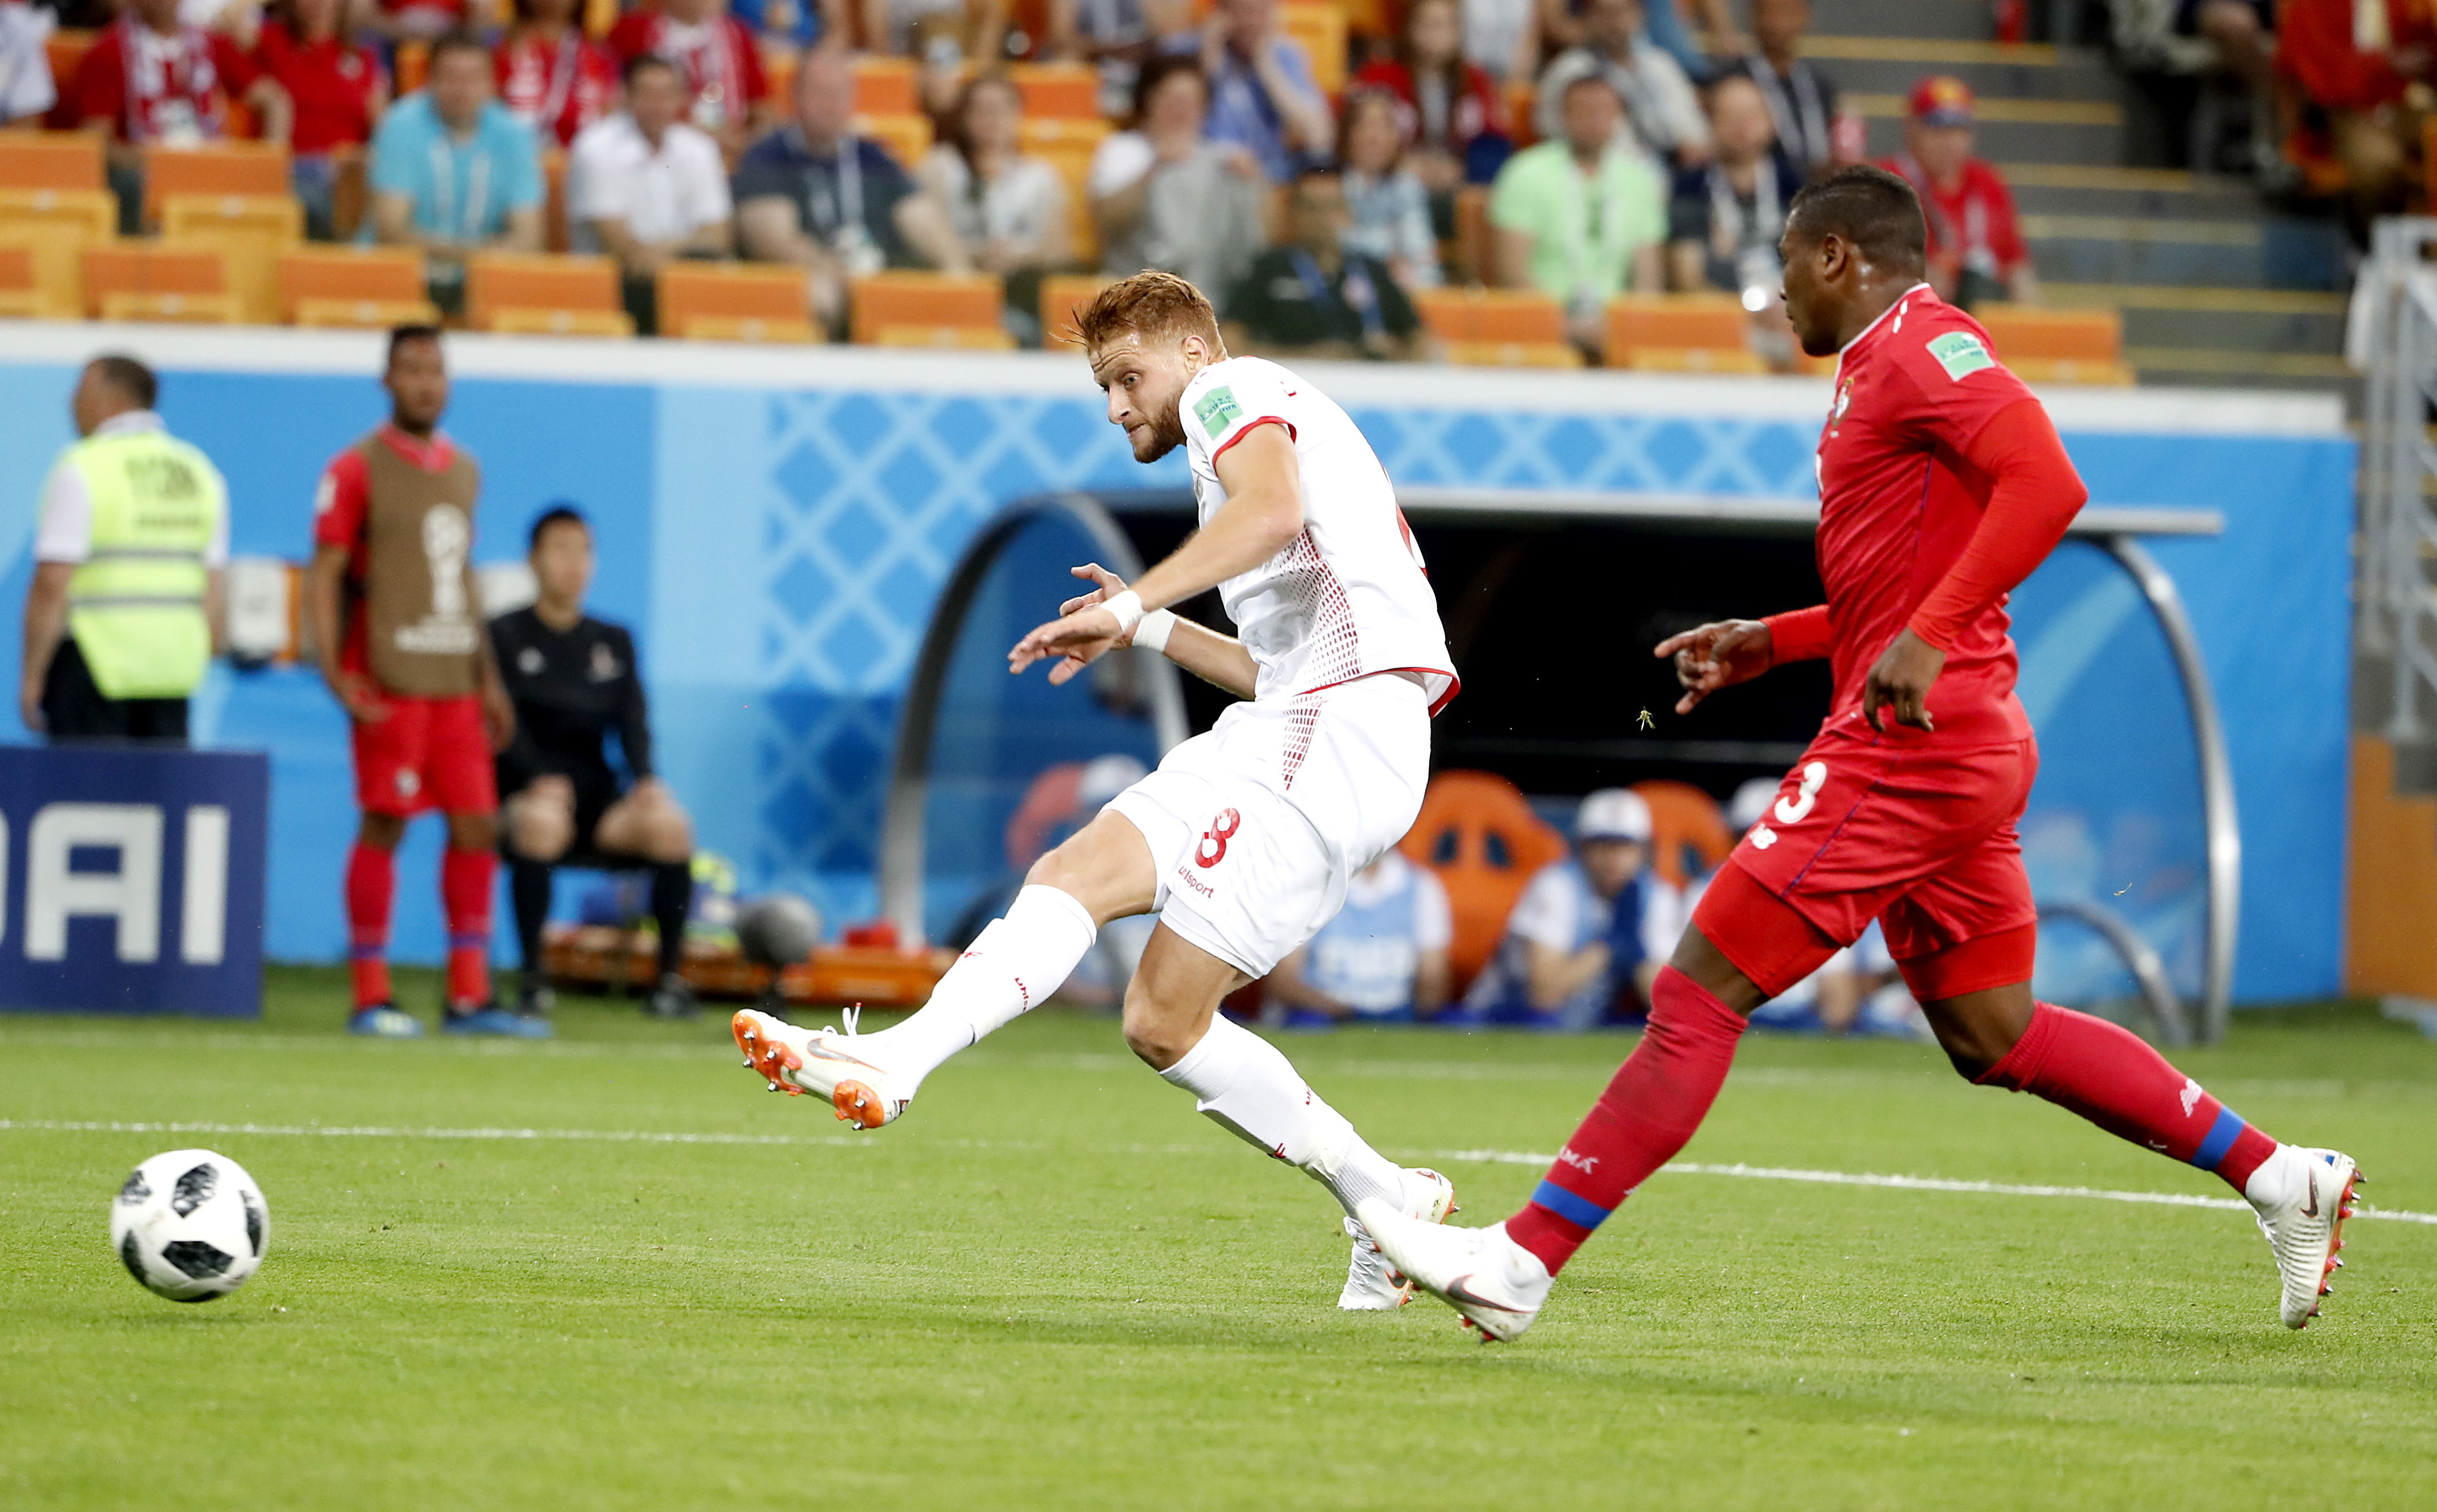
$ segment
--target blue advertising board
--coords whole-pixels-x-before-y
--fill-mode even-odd
[[[67,746],[56,747],[0,747],[0,1011],[176,1012],[220,1017],[256,1017],[260,1011],[270,761],[263,753]]]

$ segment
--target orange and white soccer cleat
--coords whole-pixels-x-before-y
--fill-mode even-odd
[[[734,1013],[731,1031],[748,1067],[765,1079],[770,1090],[795,1096],[812,1094],[828,1098],[837,1117],[865,1129],[877,1129],[902,1116],[910,1104],[911,1091],[899,1093],[899,1079],[857,1051],[867,1043],[857,1034],[854,1011],[848,1011],[845,1029],[807,1030],[749,1008]]]
[[[1486,1343],[1513,1340],[1532,1327],[1550,1292],[1552,1277],[1539,1258],[1509,1238],[1501,1222],[1485,1228],[1451,1228],[1402,1214],[1376,1198],[1359,1204],[1357,1217],[1387,1260],[1413,1284],[1447,1302]]]
[[[2269,1239],[2281,1280],[2280,1317],[2287,1327],[2300,1330],[2321,1312],[2322,1299],[2330,1292],[2335,1271],[2341,1268],[2341,1222],[2354,1213],[2355,1193],[2362,1179],[2352,1158],[2337,1151],[2284,1146],[2271,1157],[2281,1168],[2274,1190],[2253,1198],[2260,1226]]]
[[[1413,1285],[1390,1266],[1361,1225],[1349,1216],[1342,1222],[1352,1244],[1349,1273],[1337,1306],[1343,1310],[1394,1310],[1411,1302]],[[1406,1169],[1409,1199],[1405,1213],[1425,1223],[1442,1223],[1457,1210],[1453,1184],[1441,1173],[1426,1169]]]

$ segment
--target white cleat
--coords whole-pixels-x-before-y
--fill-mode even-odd
[[[874,1130],[901,1116],[911,1102],[911,1091],[900,1093],[898,1078],[857,1052],[863,1046],[851,1010],[847,1015],[845,1032],[826,1028],[814,1032],[757,1011],[744,1009],[733,1015],[732,1033],[748,1067],[765,1079],[771,1090],[797,1096],[814,1094],[829,1099],[838,1119]]]
[[[1547,1297],[1552,1279],[1539,1259],[1508,1238],[1501,1223],[1480,1229],[1445,1227],[1398,1213],[1383,1202],[1373,1198],[1359,1204],[1358,1218],[1390,1263],[1411,1282],[1446,1301],[1486,1343],[1512,1340],[1531,1327]]]
[[[2281,1279],[2280,1317],[2287,1327],[2300,1330],[2321,1312],[2321,1299],[2329,1293],[2335,1271],[2341,1268],[2341,1222],[2353,1214],[2356,1189],[2362,1180],[2351,1157],[2336,1151],[2285,1146],[2272,1158],[2286,1165],[2281,1191],[2263,1203],[2253,1199],[2260,1226],[2269,1239]]]
[[[1389,1265],[1364,1229],[1350,1217],[1342,1220],[1352,1246],[1349,1273],[1337,1306],[1342,1310],[1394,1310],[1411,1301],[1413,1286]],[[1457,1210],[1453,1184],[1441,1173],[1426,1169],[1408,1169],[1410,1201],[1406,1213],[1420,1222],[1438,1225]]]

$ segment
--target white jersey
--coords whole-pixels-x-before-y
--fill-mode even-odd
[[[1305,528],[1289,547],[1260,566],[1218,585],[1223,606],[1256,665],[1255,701],[1293,697],[1384,672],[1410,671],[1421,675],[1432,714],[1453,696],[1458,684],[1420,552],[1395,501],[1389,477],[1358,427],[1339,406],[1289,369],[1260,358],[1235,358],[1206,367],[1187,385],[1180,400],[1200,520],[1205,526],[1226,499],[1214,461],[1245,433],[1265,423],[1281,423],[1296,448]]]

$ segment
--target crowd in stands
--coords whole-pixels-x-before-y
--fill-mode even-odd
[[[1014,338],[1038,343],[1043,279],[1165,266],[1212,291],[1248,348],[1390,358],[1430,355],[1430,291],[1459,285],[1537,292],[1563,308],[1563,337],[1596,359],[1617,296],[1703,292],[1744,300],[1758,352],[1791,360],[1773,297],[1785,202],[1807,175],[1861,154],[1861,127],[1800,48],[1808,0],[1750,0],[1747,30],[1725,1],[1536,0],[1372,0],[1350,37],[1341,6],[1271,0],[640,0],[621,14],[614,0],[63,0],[61,19],[96,28],[70,77],[46,84],[53,12],[0,0],[0,114],[106,136],[124,233],[149,230],[142,151],[248,134],[288,145],[308,236],[421,249],[439,308],[461,313],[465,258],[481,251],[573,250],[614,257],[640,329],[651,330],[653,278],[675,261],[734,258],[802,269],[808,319],[842,336],[855,280],[885,268],[996,274]],[[2002,180],[1970,153],[1971,97],[1959,81],[1925,80],[1901,167],[1931,204],[1941,287],[1963,298],[2030,298],[2027,260]],[[1086,118],[1030,122],[1016,68],[1062,62],[1087,88]],[[905,98],[874,99],[878,59],[895,59]],[[349,213],[343,180],[361,163],[361,209]]]

